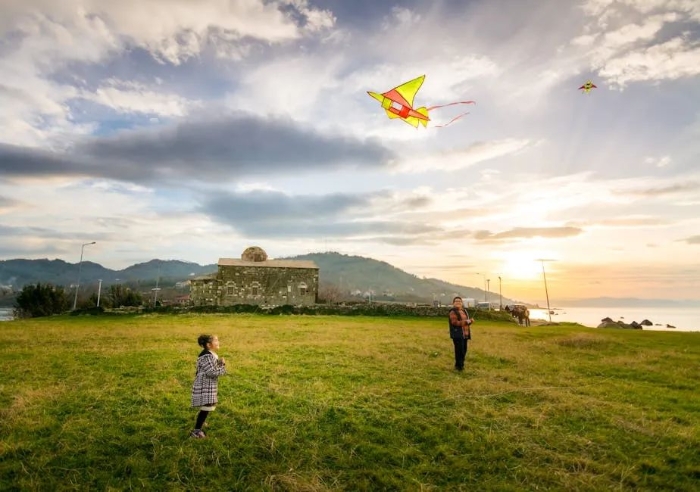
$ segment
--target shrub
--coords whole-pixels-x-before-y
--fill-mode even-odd
[[[70,300],[63,287],[38,283],[34,284],[25,285],[15,301],[16,314],[20,317],[40,317],[63,313],[69,310],[70,306]]]

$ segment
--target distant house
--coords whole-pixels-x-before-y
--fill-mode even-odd
[[[177,296],[173,299],[173,303],[181,305],[185,305],[189,304],[191,300],[190,295],[183,295],[179,296]]]
[[[175,288],[178,289],[183,289],[187,288],[191,285],[191,281],[189,280],[185,281],[178,282],[175,284]]]
[[[268,260],[265,251],[258,247],[249,247],[242,253],[241,259],[231,258],[219,258],[217,272],[210,275],[196,277],[191,280],[191,303],[195,305],[206,305],[227,306],[239,304],[278,305],[311,305],[317,303],[319,279],[319,268],[313,261],[299,260]]]

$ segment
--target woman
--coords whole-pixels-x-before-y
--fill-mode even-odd
[[[470,327],[473,322],[464,308],[461,297],[455,297],[452,302],[453,307],[449,312],[449,322],[450,336],[453,342],[455,351],[455,369],[462,372],[464,368],[464,362],[467,352],[468,342],[471,338]]]

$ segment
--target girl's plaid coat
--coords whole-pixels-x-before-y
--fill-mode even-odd
[[[209,405],[214,405],[218,403],[217,393],[218,391],[218,377],[227,373],[224,366],[218,364],[218,357],[211,352],[205,349],[200,353],[196,363],[196,374],[192,389],[192,407],[199,407]]]

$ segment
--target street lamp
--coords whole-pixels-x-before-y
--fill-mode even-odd
[[[548,259],[538,259],[535,261],[540,261],[542,264],[543,275],[545,287],[546,296],[547,300],[547,307],[549,319],[549,320],[551,324],[551,312],[547,286],[545,270],[544,263],[546,261],[554,261],[556,260]]]
[[[487,291],[490,298],[490,279],[488,279],[486,280],[487,284]],[[486,303],[487,302],[489,302],[489,310],[491,309],[490,306],[490,302],[487,297]]]
[[[74,296],[73,310],[75,310],[77,305],[77,301],[80,282],[81,273],[81,269],[83,257],[84,247],[88,245],[92,245],[97,243],[94,240],[93,242],[87,243],[82,244],[81,249],[81,254],[80,258],[79,267],[78,281],[76,287],[75,298]]]
[[[501,283],[502,281],[501,276],[498,277],[499,281],[499,304],[501,312],[503,310],[502,299],[502,294]]]

